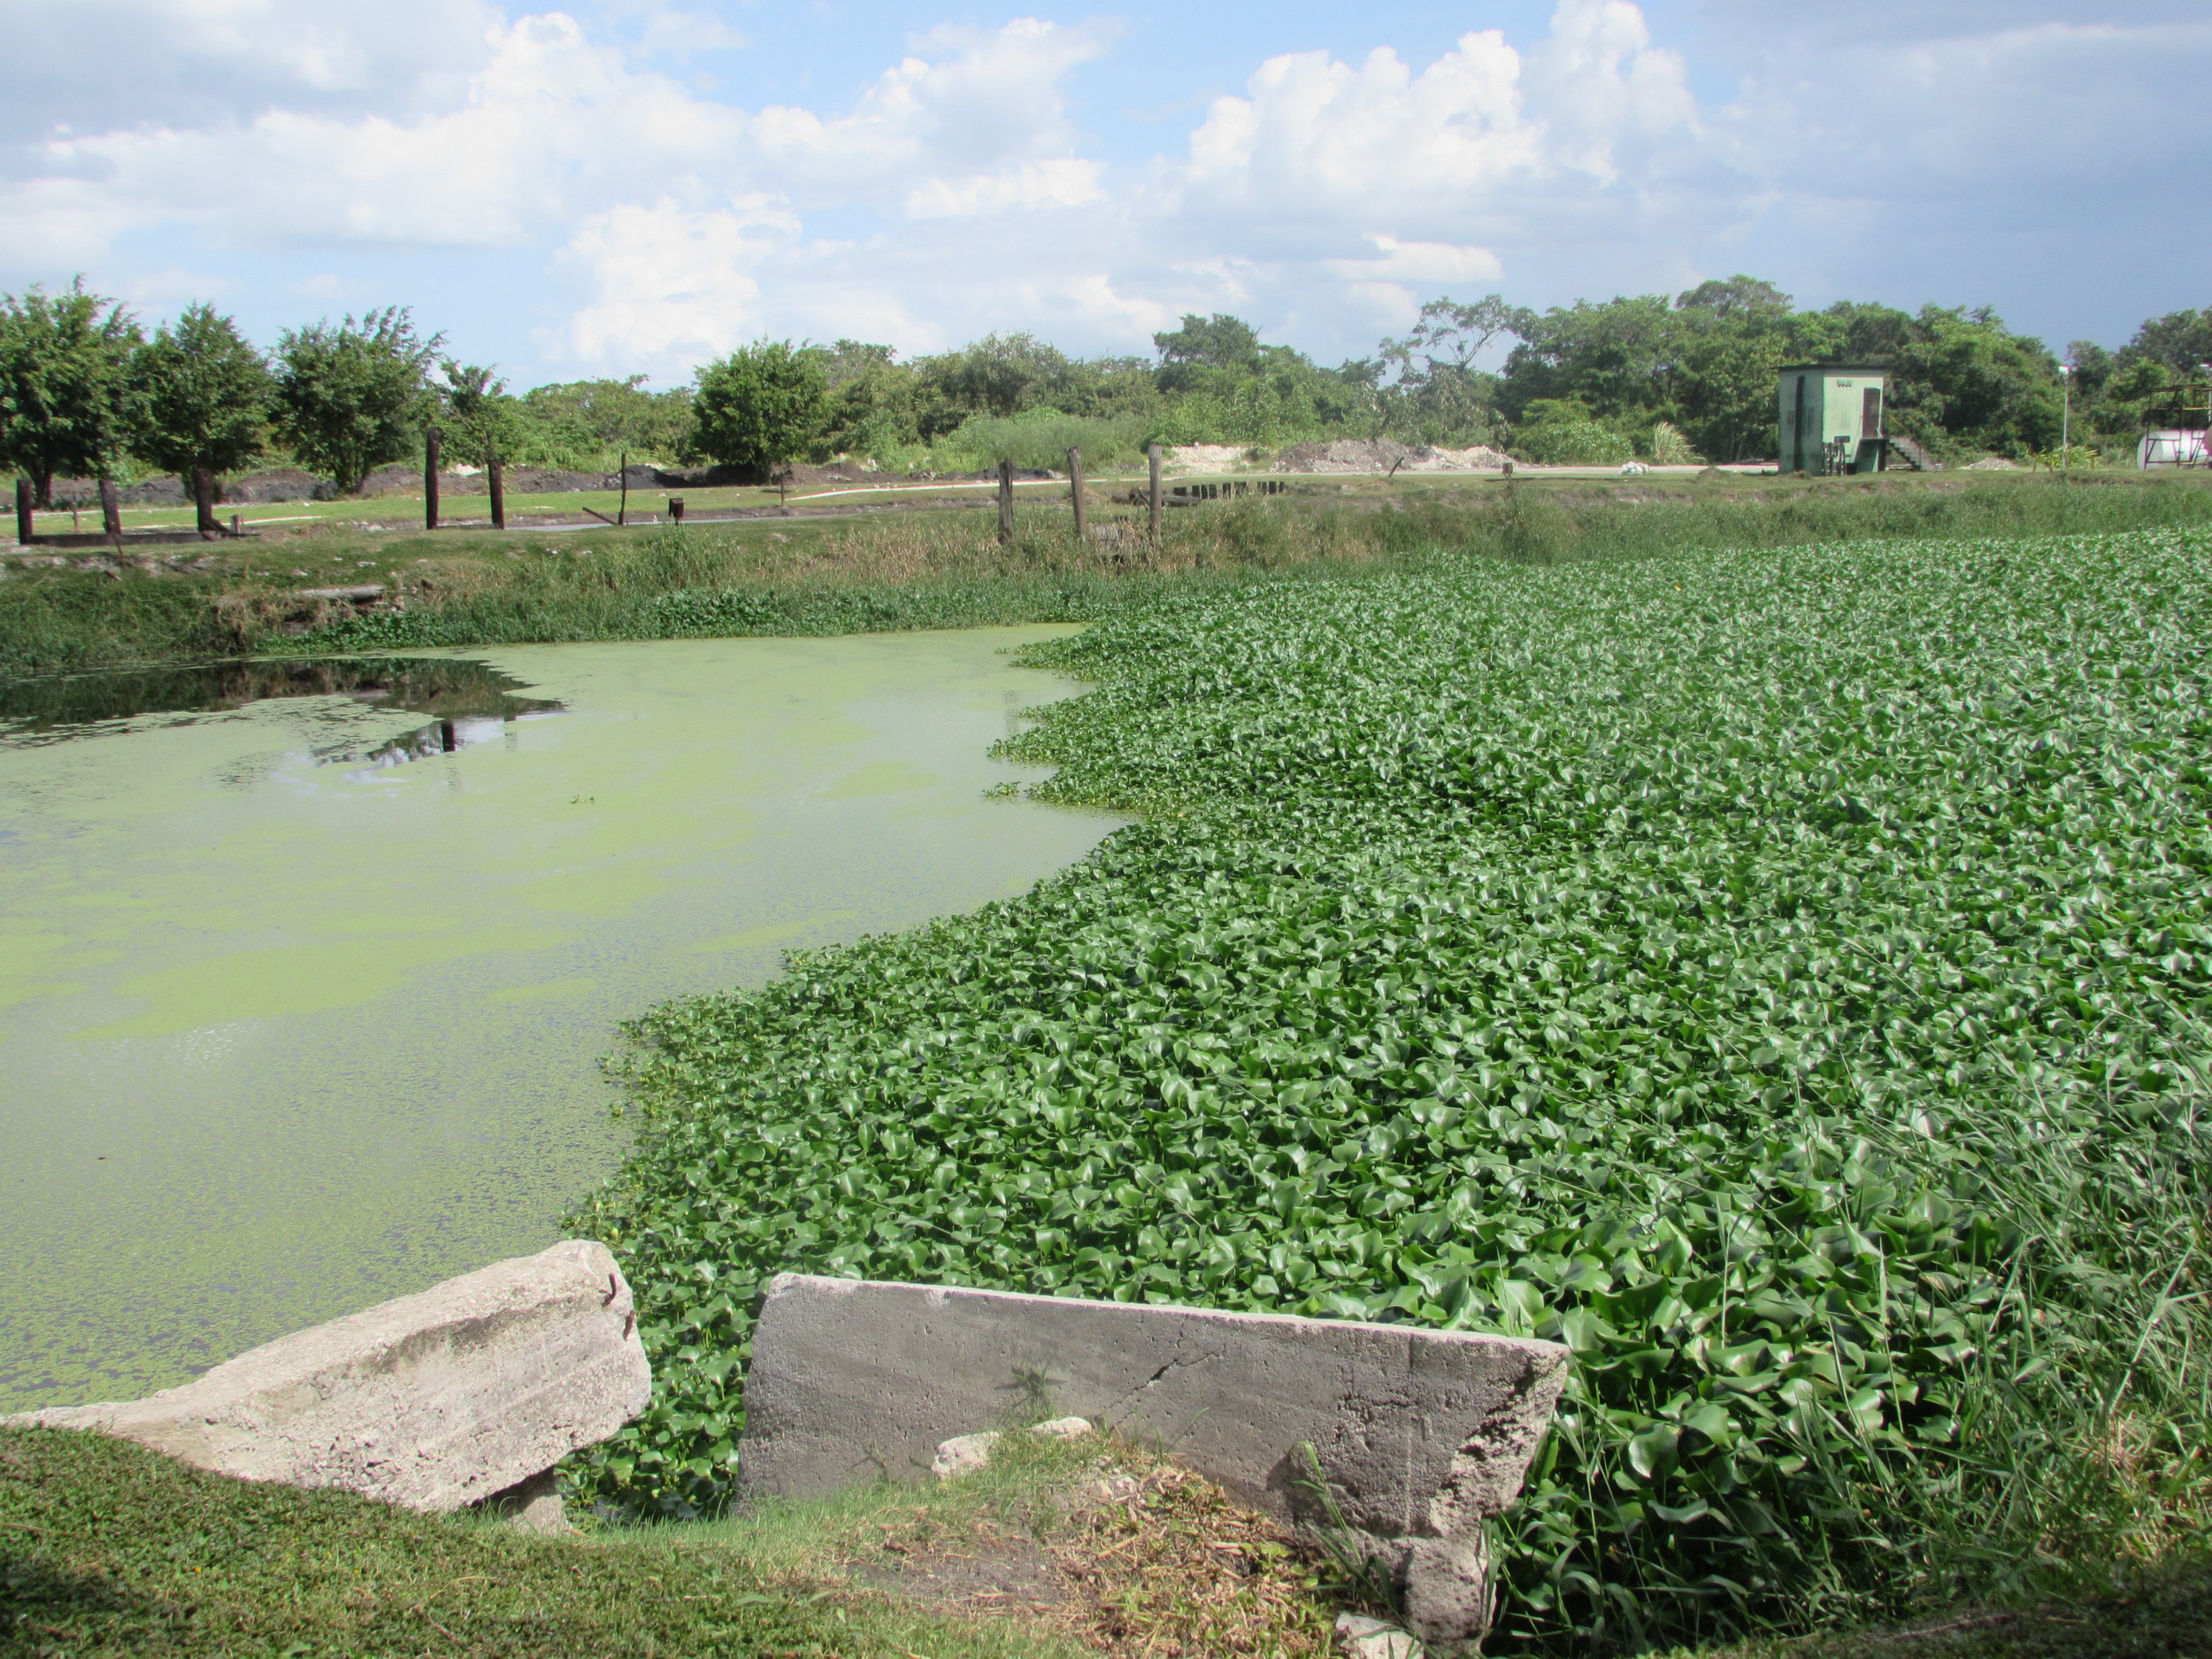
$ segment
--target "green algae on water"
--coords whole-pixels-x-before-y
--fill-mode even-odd
[[[624,1144],[595,1057],[614,1045],[616,1024],[669,995],[767,979],[787,949],[897,928],[1016,892],[1094,845],[1111,819],[982,798],[991,784],[1022,774],[986,757],[1026,705],[1064,694],[1067,683],[1007,666],[1004,649],[1051,629],[962,634],[516,647],[453,663],[440,695],[469,741],[390,761],[391,745],[425,725],[419,696],[360,697],[367,681],[342,672],[308,693],[134,712],[113,689],[79,686],[74,712],[101,723],[82,741],[56,741],[65,721],[21,719],[0,748],[0,1408],[134,1394],[174,1383],[260,1340],[553,1240],[558,1220],[611,1168]],[[551,718],[518,720],[450,702],[470,688]],[[438,677],[412,658],[417,690]]]

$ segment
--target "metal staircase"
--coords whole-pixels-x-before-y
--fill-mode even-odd
[[[1915,441],[1902,434],[1890,434],[1884,439],[1892,453],[1901,457],[1913,470],[1925,472],[1942,471],[1942,465]]]

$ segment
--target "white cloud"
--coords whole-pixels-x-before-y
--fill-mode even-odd
[[[238,283],[230,277],[174,265],[161,269],[144,271],[128,276],[117,285],[121,297],[135,308],[159,312],[172,312],[191,303],[220,299],[235,291]]]
[[[939,31],[921,42],[927,50],[887,69],[847,113],[826,119],[802,108],[772,106],[754,113],[706,99],[664,74],[639,68],[590,39],[572,16],[552,11],[494,29],[482,63],[444,107],[405,118],[277,107],[244,119],[192,126],[148,126],[50,139],[41,147],[35,177],[0,196],[13,222],[13,264],[81,262],[103,242],[151,225],[182,222],[226,246],[511,247],[557,234],[644,191],[703,206],[767,190],[818,208],[844,201],[911,206],[922,216],[975,215],[1020,206],[1071,205],[1100,199],[1097,164],[1069,155],[1056,79],[1103,49],[1103,32],[1025,20],[992,33]]]
[[[1191,141],[1185,187],[1210,210],[1233,204],[1308,218],[1400,216],[1404,226],[1471,223],[1510,202],[1522,208],[1529,187],[1575,188],[1568,173],[1607,188],[1636,173],[1655,146],[1702,139],[1699,113],[1678,56],[1653,47],[1641,11],[1625,0],[1560,0],[1550,35],[1524,56],[1495,29],[1471,33],[1417,74],[1386,47],[1374,50],[1357,68],[1316,51],[1268,59],[1249,80],[1246,96],[1217,99]]]
[[[906,212],[912,219],[970,218],[1015,209],[1083,206],[1105,199],[1100,180],[1103,170],[1100,163],[1074,157],[1023,164],[992,173],[957,179],[931,179],[908,193]]]
[[[757,197],[726,209],[692,212],[670,203],[624,205],[591,217],[565,250],[563,257],[587,269],[596,289],[595,302],[575,313],[561,337],[547,341],[552,353],[595,364],[695,362],[721,354],[762,332],[764,326],[757,268],[794,244],[800,228],[795,216],[772,198]]]
[[[2212,27],[2197,0],[1868,0],[1848,28],[1740,0],[1703,0],[1741,89],[1724,107],[1700,107],[1686,65],[1629,0],[1559,0],[1548,34],[1517,47],[1499,29],[1471,31],[1427,63],[1382,46],[1350,60],[1315,51],[1268,57],[1163,154],[1110,169],[1071,110],[1076,72],[1114,49],[1110,27],[1035,20],[924,32],[841,105],[737,107],[685,81],[686,53],[742,44],[718,16],[600,0],[604,27],[557,10],[509,16],[482,0],[0,0],[12,51],[0,62],[0,281],[54,280],[105,266],[193,273],[210,258],[303,255],[279,280],[355,284],[363,256],[452,250],[542,262],[570,313],[501,306],[563,364],[681,374],[690,362],[762,334],[865,336],[928,349],[996,327],[1032,327],[1077,349],[1133,349],[1185,310],[1233,309],[1318,351],[1363,352],[1436,293],[1499,285],[1530,301],[1670,288],[1749,268],[1808,292],[1943,298],[1942,273],[2017,249],[2003,270],[2020,283],[2056,284],[2058,265],[2201,269],[2202,219],[2172,209],[2195,177],[2173,155],[2212,76]],[[107,78],[56,75],[49,67],[112,36]]]
[[[455,97],[488,58],[488,37],[503,20],[498,7],[483,0],[5,0],[0,10],[7,50],[0,55],[0,143],[51,136],[57,127],[94,133],[129,126],[219,125],[246,119],[271,106],[361,114],[374,110],[405,115]]]
[[[1974,0],[1939,0],[1917,8],[1882,0],[1863,39],[1835,39],[1804,21],[1771,32],[1747,62],[1742,94],[1720,118],[1741,137],[1742,165],[1758,175],[1768,209],[1740,257],[1813,300],[1865,295],[1909,304],[1995,303],[2009,319],[2061,342],[2082,336],[2122,341],[2143,316],[2194,303],[2204,285],[2191,275],[2212,265],[2211,219],[2184,205],[2202,171],[2179,160],[2175,134],[2196,130],[2212,71],[2212,16],[2161,0],[2120,8],[2107,0],[2032,0],[2000,10]]]
[[[1110,36],[1103,28],[1019,19],[993,32],[941,27],[917,42],[922,50],[882,73],[848,113],[826,119],[800,106],[770,106],[751,121],[749,141],[763,167],[788,189],[810,192],[827,199],[901,200],[913,192],[918,178],[984,174],[1008,165],[1064,156],[1071,141],[1060,83],[1070,68],[1103,54]]]
[[[1377,257],[1363,259],[1334,259],[1325,262],[1330,273],[1353,281],[1385,281],[1432,285],[1496,280],[1503,275],[1502,265],[1495,254],[1486,248],[1429,242],[1402,242],[1391,235],[1377,233],[1368,238],[1379,252]]]

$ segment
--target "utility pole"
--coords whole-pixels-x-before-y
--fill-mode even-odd
[[[2200,371],[2206,376],[2206,429],[2200,440],[2200,458],[2204,465],[2212,467],[2212,363],[2199,365]]]
[[[2060,366],[2062,391],[2062,470],[2070,469],[2070,385],[2075,365],[2062,363]]]

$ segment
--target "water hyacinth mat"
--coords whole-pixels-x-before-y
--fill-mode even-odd
[[[1028,895],[905,934],[801,956],[764,989],[672,1002],[636,1023],[626,1075],[644,1124],[636,1156],[576,1222],[615,1246],[641,1293],[659,1397],[585,1476],[603,1499],[641,1513],[710,1510],[731,1490],[750,1313],[766,1278],[782,1269],[1532,1333],[1571,1346],[1575,1381],[1520,1505],[1497,1525],[1501,1647],[1647,1645],[1887,1614],[1955,1597],[2054,1591],[2202,1540],[2208,1499],[2206,1144],[2208,621],[2212,619],[2212,535],[2188,531],[1700,554],[1533,570],[1482,565],[1189,594],[1033,650],[1034,662],[1097,682],[1007,746],[1060,770],[1041,796],[1135,810],[1143,819]]]

